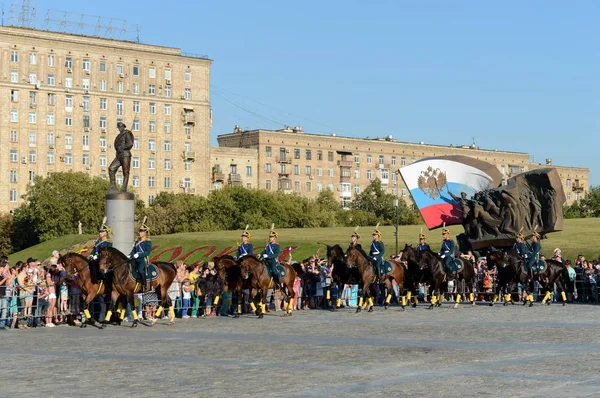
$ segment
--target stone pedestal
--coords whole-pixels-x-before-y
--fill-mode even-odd
[[[105,197],[107,224],[112,230],[113,234],[112,238],[113,246],[125,254],[129,254],[133,246],[134,240],[134,194],[128,192],[114,191],[108,191]]]

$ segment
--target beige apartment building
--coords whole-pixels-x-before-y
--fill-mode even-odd
[[[322,189],[329,189],[337,195],[342,205],[347,207],[354,196],[367,187],[374,178],[379,178],[387,192],[403,198],[410,204],[411,199],[407,189],[397,172],[399,168],[425,157],[447,155],[466,155],[497,165],[505,180],[519,173],[541,167],[556,167],[563,181],[569,204],[583,195],[588,183],[589,169],[551,166],[551,160],[549,166],[529,163],[529,153],[479,149],[474,146],[465,146],[457,147],[415,143],[400,142],[390,137],[379,139],[341,137],[334,134],[329,136],[304,133],[300,127],[290,128],[276,131],[266,130],[244,131],[237,126],[232,133],[218,136],[219,147],[238,148],[252,148],[258,152],[257,182],[259,187],[269,190],[281,189],[287,192],[294,192],[314,198]]]
[[[258,178],[257,174],[258,168],[258,152],[256,149],[224,147],[210,147],[210,167],[211,173],[210,177],[212,182],[211,190],[217,190],[227,186],[240,186],[248,188],[258,188]]]
[[[209,87],[211,60],[203,56],[182,53],[180,49],[86,36],[3,26],[0,30],[0,154],[0,213],[19,207],[28,186],[36,176],[47,176],[54,172],[74,171],[107,178],[107,167],[114,158],[113,142],[118,132],[116,122],[123,121],[135,136],[130,183],[140,199],[148,204],[159,191],[207,194],[210,183],[209,133],[211,122]],[[117,175],[117,183],[121,182],[123,176]]]

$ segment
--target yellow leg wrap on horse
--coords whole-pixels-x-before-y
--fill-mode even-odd
[[[175,307],[171,306],[169,308],[169,317],[172,319],[176,318],[175,317],[175,313],[174,308]]]
[[[337,300],[337,307],[341,307],[342,303],[342,301],[339,297]]]
[[[91,317],[90,313],[88,309],[86,309],[84,310],[84,314],[86,318],[86,319],[90,319]]]
[[[436,304],[437,302],[437,296],[433,295],[431,297],[431,304]]]
[[[120,312],[123,308],[123,304],[120,302],[119,302],[117,310]]]
[[[292,311],[294,302],[293,299],[290,299],[290,300],[287,307],[287,311],[291,312]]]
[[[470,301],[473,302],[474,300],[474,294],[472,293],[470,293],[469,296]]]
[[[461,301],[461,294],[457,294],[456,301],[456,303],[460,303]]]
[[[508,302],[512,301],[512,297],[511,294],[505,294],[505,298],[504,298],[506,302]]]
[[[389,304],[391,300],[392,296],[392,294],[388,294],[386,298],[386,304]]]
[[[405,296],[402,296],[401,300],[402,306],[403,307],[407,306],[406,305],[407,300]]]
[[[493,303],[496,303],[498,301],[499,297],[496,293],[493,298]]]
[[[136,310],[135,309],[131,311],[133,316],[133,318],[136,322],[138,319],[138,315]]]
[[[118,312],[120,312],[120,320],[123,320],[125,316],[125,311],[126,313],[125,309],[122,309]]]
[[[106,322],[110,321],[112,315],[112,311],[109,310],[106,315],[105,320]]]
[[[549,291],[547,292],[546,293],[543,300],[545,302],[550,299],[551,295],[551,292]]]
[[[409,291],[407,293],[406,299],[407,297],[407,302],[410,302],[412,297],[412,293],[413,292]]]
[[[139,281],[138,283],[137,281],[134,289],[134,292],[138,292],[138,288],[140,287]]]
[[[437,295],[437,302],[440,303],[442,302],[443,298],[441,295]]]
[[[567,301],[567,298],[565,292],[563,292],[565,291],[561,292],[561,297],[564,303],[565,302]]]
[[[261,304],[261,312],[264,313],[266,312],[266,306],[265,304]]]
[[[254,303],[252,302],[250,302],[250,306],[253,312],[256,311],[256,307]]]
[[[238,304],[237,309],[238,314],[241,314],[242,312],[242,305],[240,304]]]
[[[155,316],[158,317],[162,314],[163,310],[163,307],[161,306],[160,305],[155,313]]]
[[[419,297],[415,296],[413,298],[414,303],[417,304],[418,304],[418,298]]]
[[[534,295],[530,294],[528,295],[527,296],[527,300],[531,302],[533,302],[533,296]]]
[[[135,298],[134,301],[134,306],[137,308],[139,305],[139,299]]]
[[[327,300],[331,299],[331,295],[330,290],[327,290],[326,294],[326,298]]]
[[[215,306],[218,305],[220,298],[220,296],[216,296],[214,300],[214,304]]]
[[[361,307],[363,306],[363,297],[361,297],[359,298],[359,302],[358,306]]]

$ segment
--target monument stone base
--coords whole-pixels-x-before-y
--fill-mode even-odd
[[[135,236],[134,225],[134,194],[129,192],[114,191],[106,193],[105,200],[105,205],[107,221],[107,225],[112,229],[113,233],[112,240],[113,246],[125,254],[129,254],[133,246]]]

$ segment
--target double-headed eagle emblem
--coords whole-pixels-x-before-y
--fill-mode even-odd
[[[446,173],[442,171],[439,168],[433,169],[430,165],[426,170],[422,171],[418,178],[418,186],[420,190],[432,199],[436,199],[440,195],[439,191],[441,191],[445,186],[447,182]]]

